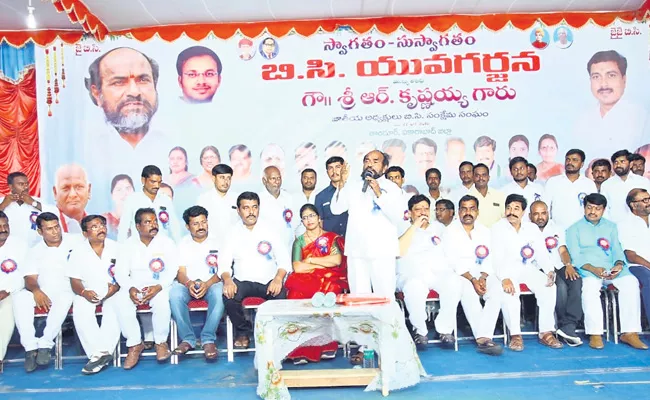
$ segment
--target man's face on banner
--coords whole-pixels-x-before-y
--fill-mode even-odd
[[[218,72],[218,66],[216,61],[209,55],[203,55],[190,58],[183,64],[182,75],[178,78],[183,94],[185,100],[192,103],[202,103],[211,102],[220,84],[221,77]]]
[[[425,144],[417,144],[414,153],[414,157],[420,174],[424,174],[426,170],[435,166],[436,158],[436,150],[433,146],[429,146]]]
[[[304,169],[309,168],[315,169],[316,167],[317,158],[316,149],[312,147],[308,148],[301,147],[296,150],[295,155],[295,161],[298,172],[302,172]]]
[[[281,175],[284,175],[285,163],[283,150],[277,145],[273,145],[267,147],[263,152],[261,156],[261,161],[263,170],[270,166],[274,166],[277,167]]]
[[[57,208],[63,212],[66,216],[70,217],[82,215],[87,205],[90,198],[91,186],[87,181],[86,173],[80,166],[74,165],[68,165],[60,168],[57,173],[53,190]]]
[[[480,146],[476,148],[475,154],[477,163],[482,163],[486,165],[491,168],[494,161],[495,154],[494,153],[494,149],[489,145],[487,146]]]
[[[446,160],[449,171],[457,171],[461,162],[465,160],[465,143],[455,140],[447,143]]]
[[[275,45],[275,40],[271,38],[268,38],[264,40],[263,45],[263,52],[269,57],[271,57],[275,51],[276,46]]]
[[[392,166],[394,165],[399,166],[403,166],[405,158],[405,153],[403,149],[399,146],[393,146],[386,148],[385,152],[389,157],[389,165]]]
[[[104,111],[106,120],[120,133],[124,134],[139,133],[146,133],[149,124],[158,107],[158,96],[154,82],[151,64],[142,54],[135,50],[124,48],[110,52],[99,64],[100,86],[91,85],[91,92],[97,103]]]
[[[252,162],[251,156],[248,151],[240,151],[236,150],[231,153],[230,158],[230,163],[234,173],[234,178],[242,178],[247,177],[250,173]]]
[[[591,91],[601,105],[608,106],[612,106],[616,104],[624,93],[626,84],[626,77],[622,75],[617,63],[613,61],[608,61],[592,64],[590,71]]]

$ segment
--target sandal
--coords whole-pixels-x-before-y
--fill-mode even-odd
[[[250,345],[250,341],[249,337],[245,335],[241,335],[236,338],[234,342],[234,348],[239,350],[248,349],[249,345]]]
[[[487,341],[478,341],[477,339],[478,352],[489,355],[497,356],[502,354],[503,348],[490,339],[485,340]]]
[[[358,351],[357,353],[351,356],[350,357],[350,363],[353,365],[363,365],[364,354],[363,351]]]
[[[188,343],[184,341],[180,343],[176,349],[174,349],[173,354],[178,355],[183,355],[187,353],[188,351],[193,350],[193,347]]]
[[[542,335],[542,337],[538,339],[540,343],[544,345],[553,349],[559,349],[563,347],[563,345],[551,332],[547,332]]]
[[[524,347],[523,340],[521,335],[513,335],[515,336],[511,336],[511,340],[510,342],[509,349],[513,351],[519,352],[523,351]]]
[[[216,360],[218,357],[218,351],[216,345],[213,343],[207,343],[202,346],[206,360],[211,361]]]

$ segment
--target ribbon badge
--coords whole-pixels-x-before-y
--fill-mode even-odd
[[[288,226],[290,227],[291,222],[293,218],[293,212],[289,209],[285,209],[283,212],[283,217]]]
[[[39,214],[38,212],[31,212],[30,216],[29,217],[31,225],[31,229],[34,230],[38,229],[37,228],[37,218]]]
[[[534,252],[533,248],[529,245],[528,244],[524,246],[523,246],[520,252],[520,254],[522,258],[522,263],[525,264],[530,259],[534,256]]]
[[[481,265],[484,260],[489,254],[489,249],[484,245],[480,245],[475,248],[476,262],[477,264]]]
[[[321,254],[325,255],[327,254],[328,244],[328,240],[326,237],[322,236],[316,239],[316,245],[318,248]]]
[[[112,280],[112,284],[115,285],[117,284],[115,277],[115,270],[114,272],[115,267],[115,263],[114,262],[109,266],[108,270],[108,274],[109,276]]]
[[[578,198],[581,206],[584,206],[584,200],[587,195],[586,193],[582,192],[580,194],[579,192]]]
[[[610,244],[608,240],[604,238],[600,238],[597,240],[597,244],[605,253],[605,255],[609,256],[609,254],[608,252],[610,248]]]
[[[205,260],[206,264],[209,268],[210,272],[210,274],[215,274],[218,264],[218,258],[216,254],[211,253],[209,254],[208,254]]]
[[[551,237],[547,237],[545,240],[545,244],[547,249],[549,252],[550,254],[558,245],[558,240],[556,237],[552,236]]]
[[[258,243],[257,249],[259,254],[266,257],[268,261],[272,259],[272,258],[270,254],[272,249],[271,243],[267,241],[262,241]]]
[[[158,215],[158,218],[161,223],[162,223],[164,228],[166,229],[170,219],[169,213],[166,211],[166,207],[160,207],[160,211]]]
[[[534,201],[540,201],[541,199],[541,195],[537,193],[534,193]]]
[[[373,200],[373,205],[372,212],[373,214],[381,210],[380,206]]]
[[[164,263],[162,259],[160,258],[156,258],[151,260],[149,264],[149,268],[153,273],[153,278],[157,280],[158,280],[160,276],[160,272],[164,271]]]
[[[17,268],[17,264],[14,260],[10,259],[6,259],[0,263],[0,270],[5,273],[8,274],[14,272]]]
[[[408,221],[409,219],[409,211],[407,210],[404,211],[403,219],[404,221]]]
[[[433,236],[432,238],[431,236],[431,241],[434,246],[438,246],[441,242],[441,238],[437,236]]]

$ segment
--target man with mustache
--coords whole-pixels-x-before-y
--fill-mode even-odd
[[[143,208],[151,208],[157,211],[157,219],[161,228],[161,233],[171,238],[177,242],[180,238],[180,225],[178,221],[172,199],[165,195],[159,193],[162,181],[162,172],[156,165],[148,165],[143,168],[141,173],[142,191],[137,191],[131,194],[126,200],[124,204],[123,212],[118,229],[118,242],[122,243],[126,241],[128,237],[136,234],[135,218],[136,211]]]
[[[81,372],[87,375],[96,374],[109,365],[113,358],[112,354],[120,338],[121,328],[120,320],[124,317],[122,310],[129,307],[129,300],[127,290],[121,290],[115,279],[115,265],[118,258],[118,244],[107,237],[106,219],[99,215],[88,215],[82,219],[81,226],[85,240],[70,253],[67,273],[72,289],[76,295],[73,301],[73,319],[80,342],[89,360]],[[124,330],[124,336],[131,340],[138,340],[140,336],[139,328],[131,326],[131,331]],[[98,305],[102,307],[101,325],[98,324],[95,314]]]
[[[457,203],[461,198],[467,194],[472,187],[474,183],[473,178],[473,171],[474,165],[469,161],[464,161],[459,164],[458,172],[461,183],[461,185],[455,188],[451,191],[449,196],[451,201]]]
[[[60,223],[64,233],[81,233],[80,221],[87,215],[85,209],[90,199],[91,193],[91,185],[88,181],[86,171],[80,166],[76,164],[67,164],[60,166],[55,175],[55,183],[53,188],[53,192],[60,219]]]
[[[51,349],[72,304],[74,295],[70,285],[70,281],[66,275],[68,267],[67,259],[70,253],[80,241],[73,235],[69,236],[63,233],[57,216],[49,212],[43,212],[36,218],[37,231],[43,240],[29,250],[25,268],[20,272],[24,277],[25,288],[16,293],[13,304],[16,326],[20,335],[21,343],[26,352],[24,365],[27,372],[33,372],[38,366],[47,367],[51,359]],[[40,338],[36,337],[34,322],[34,307],[38,307],[47,313],[46,325]]]
[[[578,271],[582,278],[582,304],[584,312],[585,333],[590,336],[590,347],[603,350],[604,346],[602,339],[603,327],[603,311],[600,298],[600,291],[603,286],[612,285],[619,290],[618,298],[621,335],[619,340],[637,349],[649,348],[639,339],[638,334],[641,330],[640,314],[641,310],[639,282],[629,271],[624,251],[619,241],[617,225],[603,217],[607,206],[607,199],[601,194],[593,193],[586,196],[584,200],[584,217],[572,225],[566,232],[567,248]]]
[[[178,335],[181,339],[181,343],[173,352],[178,355],[185,354],[196,346],[196,339],[187,304],[193,299],[204,299],[208,304],[207,317],[201,333],[201,342],[206,360],[211,361],[216,360],[218,356],[216,345],[216,331],[224,311],[223,296],[223,284],[217,273],[220,257],[219,250],[222,246],[220,241],[227,238],[209,234],[209,212],[201,206],[193,206],[184,211],[183,218],[189,233],[181,241],[179,245],[180,260],[178,273],[170,291],[170,300],[172,315],[178,327]]]
[[[198,197],[197,204],[205,208],[208,214],[208,221],[211,228],[211,237],[215,239],[220,243],[224,243],[233,225],[239,222],[239,218],[236,212],[236,197],[233,193],[231,186],[233,175],[233,170],[230,166],[223,164],[218,164],[212,168],[212,173],[214,189],[209,190]]]
[[[582,345],[582,341],[575,332],[578,323],[582,321],[583,315],[581,302],[582,280],[571,260],[571,256],[566,248],[565,229],[559,227],[553,220],[549,220],[548,206],[541,201],[536,201],[530,205],[530,219],[539,229],[544,239],[544,245],[549,254],[552,264],[556,271],[556,300],[555,311],[557,322],[557,334],[571,347]]]
[[[327,174],[330,180],[330,185],[317,194],[314,202],[322,221],[324,230],[328,232],[333,232],[345,238],[349,213],[345,212],[337,215],[332,213],[330,207],[333,196],[342,180],[341,172],[346,165],[345,160],[339,156],[331,156],[325,163]]]
[[[10,228],[9,219],[3,211],[0,211],[0,273],[0,315],[0,371],[2,371],[2,364],[6,351],[14,330],[14,319],[13,304],[14,294],[18,292],[24,285],[20,270],[25,268],[25,261],[27,253],[27,247],[24,241],[10,233]]]
[[[500,219],[504,216],[503,210],[503,206],[505,199],[505,194],[498,190],[487,187],[490,180],[490,170],[487,165],[480,163],[473,166],[473,176],[474,186],[468,191],[468,195],[475,197],[480,200],[481,208],[478,217],[478,222],[489,228]]]
[[[201,46],[192,46],[182,51],[177,57],[176,68],[178,76],[178,82],[182,92],[182,100],[188,103],[210,103],[219,87],[221,82],[222,65],[220,60],[216,53],[207,47]]]
[[[524,219],[527,202],[524,196],[517,194],[509,194],[505,202],[505,217],[493,225],[491,231],[495,270],[504,292],[502,309],[505,321],[510,331],[510,341],[509,348],[514,351],[523,351],[524,347],[520,323],[520,285],[524,284],[535,294],[539,311],[539,330],[538,339],[541,344],[554,349],[558,349],[564,347],[554,335],[555,327],[554,311],[556,302],[555,275],[554,268],[551,262],[540,231],[535,225]]]
[[[607,217],[614,222],[619,223],[625,219],[629,214],[629,209],[626,203],[626,196],[632,189],[639,188],[650,190],[650,182],[647,178],[631,173],[629,157],[633,155],[627,150],[620,150],[611,155],[611,160],[615,175],[603,183],[601,187],[601,194],[607,198]]]
[[[596,185],[598,193],[601,193],[602,184],[611,177],[611,164],[609,160],[605,159],[598,159],[593,162],[591,168],[593,179]]]
[[[286,249],[289,252],[292,247],[295,236],[295,232],[298,227],[299,215],[294,208],[293,198],[286,190],[282,189],[282,177],[280,169],[274,166],[269,166],[264,169],[262,180],[265,189],[261,191],[260,198],[260,202],[264,202],[264,206],[259,212],[259,218],[263,222],[271,229],[275,230],[278,235],[284,240]]]
[[[34,245],[40,240],[35,222],[36,218],[43,210],[43,205],[40,199],[30,196],[29,191],[29,181],[27,175],[22,172],[13,172],[8,174],[7,179],[7,184],[10,190],[9,194],[0,200],[0,211],[4,212],[11,222],[12,237],[18,238],[30,246]]]
[[[532,204],[533,202],[543,200],[544,190],[540,184],[529,181],[528,176],[527,160],[522,157],[513,157],[509,163],[509,168],[513,181],[502,188],[502,190],[506,195],[513,194],[517,194],[523,196],[526,200],[528,204]]]
[[[137,233],[130,238],[123,244],[116,264],[115,271],[116,280],[119,286],[128,292],[131,303],[122,309],[122,331],[133,332],[139,328],[136,312],[136,306],[147,305],[151,306],[153,333],[157,362],[165,362],[171,355],[167,341],[169,336],[171,315],[169,296],[169,291],[179,268],[178,255],[178,250],[175,244],[168,236],[159,234],[159,225],[155,208],[140,208],[135,213],[134,220]],[[124,363],[124,369],[130,370],[138,363],[140,355],[144,349],[143,338],[139,335],[127,337],[128,354]]]
[[[640,154],[636,153],[632,153],[628,158],[630,163],[630,170],[635,174],[640,176],[644,176],[646,160],[644,156]]]
[[[283,286],[284,279],[291,267],[291,261],[290,254],[283,239],[278,236],[276,231],[258,219],[259,211],[261,205],[259,196],[252,192],[244,192],[237,198],[237,207],[242,223],[235,226],[224,246],[219,265],[218,274],[223,282],[223,294],[226,313],[232,322],[235,333],[234,347],[238,349],[248,348],[250,343],[250,335],[254,332],[251,323],[245,316],[242,301],[248,297],[259,297],[268,300],[286,298],[286,292]]]
[[[404,223],[404,207],[402,191],[398,186],[383,176],[389,164],[388,157],[380,151],[375,150],[366,154],[363,160],[363,170],[358,180],[348,182],[349,171],[345,166],[342,170],[342,179],[331,201],[330,208],[333,214],[338,215],[349,212],[349,220],[346,238],[345,254],[348,258],[348,277],[351,293],[373,293],[390,299],[394,298],[396,283],[396,268],[395,259],[399,254],[398,227]]]

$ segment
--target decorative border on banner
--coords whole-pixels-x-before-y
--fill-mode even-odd
[[[106,25],[96,16],[95,16],[81,0],[51,0],[53,5],[59,13],[65,12],[72,23],[77,23],[81,25],[84,31],[93,35],[97,40],[102,41],[109,31]]]
[[[35,68],[35,64],[29,64],[24,67],[22,71],[19,72],[19,78],[15,80],[10,78],[2,73],[2,71],[0,71],[0,80],[7,82],[11,84],[16,85],[23,81],[25,77],[30,71],[31,70]]]
[[[56,42],[59,41],[72,45],[80,41],[84,36],[84,32],[80,31],[43,30],[39,31],[0,31],[0,43],[5,42],[9,45],[16,48],[21,48],[31,42],[42,47],[47,47]]]

